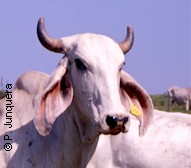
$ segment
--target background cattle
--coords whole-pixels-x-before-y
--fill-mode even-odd
[[[187,111],[189,110],[189,107],[191,107],[191,88],[186,88],[174,87],[170,87],[172,88],[168,89],[168,97],[169,95],[168,106],[169,110],[172,110],[172,106],[174,102],[175,102],[180,105],[183,104],[184,104]]]

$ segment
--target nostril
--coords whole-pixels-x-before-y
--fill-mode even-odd
[[[128,122],[128,117],[125,117],[122,119],[123,123],[124,124]]]
[[[116,117],[112,116],[107,116],[106,121],[107,124],[111,129],[116,127],[117,125],[118,119]]]

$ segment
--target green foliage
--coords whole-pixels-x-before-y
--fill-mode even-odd
[[[164,111],[169,111],[168,108],[168,96],[167,94],[164,94],[160,95],[151,95],[151,96],[155,109],[158,109]],[[191,109],[188,110],[190,111],[186,111],[185,109],[185,105],[179,105],[175,102],[172,106],[172,112],[180,112],[187,113],[191,114]]]
[[[6,95],[6,91],[0,90],[0,99],[4,98]]]

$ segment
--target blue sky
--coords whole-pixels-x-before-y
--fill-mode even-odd
[[[124,68],[131,75],[151,94],[164,93],[171,86],[191,87],[191,1],[189,0],[135,0],[81,0],[57,0],[53,1],[49,0],[32,0],[34,1],[9,0],[9,1],[0,1],[0,76],[10,83],[14,84],[19,75],[27,71],[34,70],[42,71],[50,74],[54,69],[63,55],[50,52],[42,47],[37,38],[36,31],[37,20],[42,16],[46,19],[46,28],[50,35],[57,38],[71,35],[79,33],[84,33],[89,32],[107,35],[108,36],[119,42],[124,39],[126,32],[126,28],[129,24],[134,28],[135,34],[135,41],[132,49],[126,56],[126,64]]]

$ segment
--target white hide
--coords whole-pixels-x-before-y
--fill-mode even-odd
[[[91,34],[82,34],[61,39],[63,44],[67,49],[67,51],[55,70],[50,76],[40,72],[30,72],[23,75],[18,79],[15,88],[11,94],[13,107],[12,116],[12,129],[2,124],[6,122],[6,98],[0,100],[0,161],[0,168],[82,168],[86,167],[96,148],[98,138],[100,134],[111,134],[111,131],[106,122],[107,115],[119,117],[129,117],[129,110],[132,103],[136,104],[139,109],[140,107],[141,115],[139,118],[141,131],[143,135],[152,119],[152,103],[148,96],[136,82],[124,72],[122,77],[121,69],[124,63],[124,55],[116,42],[106,36]],[[79,70],[76,63],[76,59],[81,61],[86,68],[85,70]],[[5,143],[10,143],[12,147],[11,151],[5,151],[4,148]],[[129,128],[129,121],[124,125],[123,132],[127,132]],[[12,140],[3,140],[8,135]],[[137,138],[139,133],[137,127]]]
[[[172,113],[156,110],[154,112],[154,122],[150,126],[145,135],[141,137],[138,134],[138,124],[137,120],[132,118],[131,120],[129,132],[126,134],[120,134],[117,136],[108,135],[110,136],[101,135],[99,138],[98,144],[95,152],[92,158],[87,167],[88,168],[105,168],[103,167],[112,168],[190,168],[191,166],[191,115],[187,114],[177,113]]]

